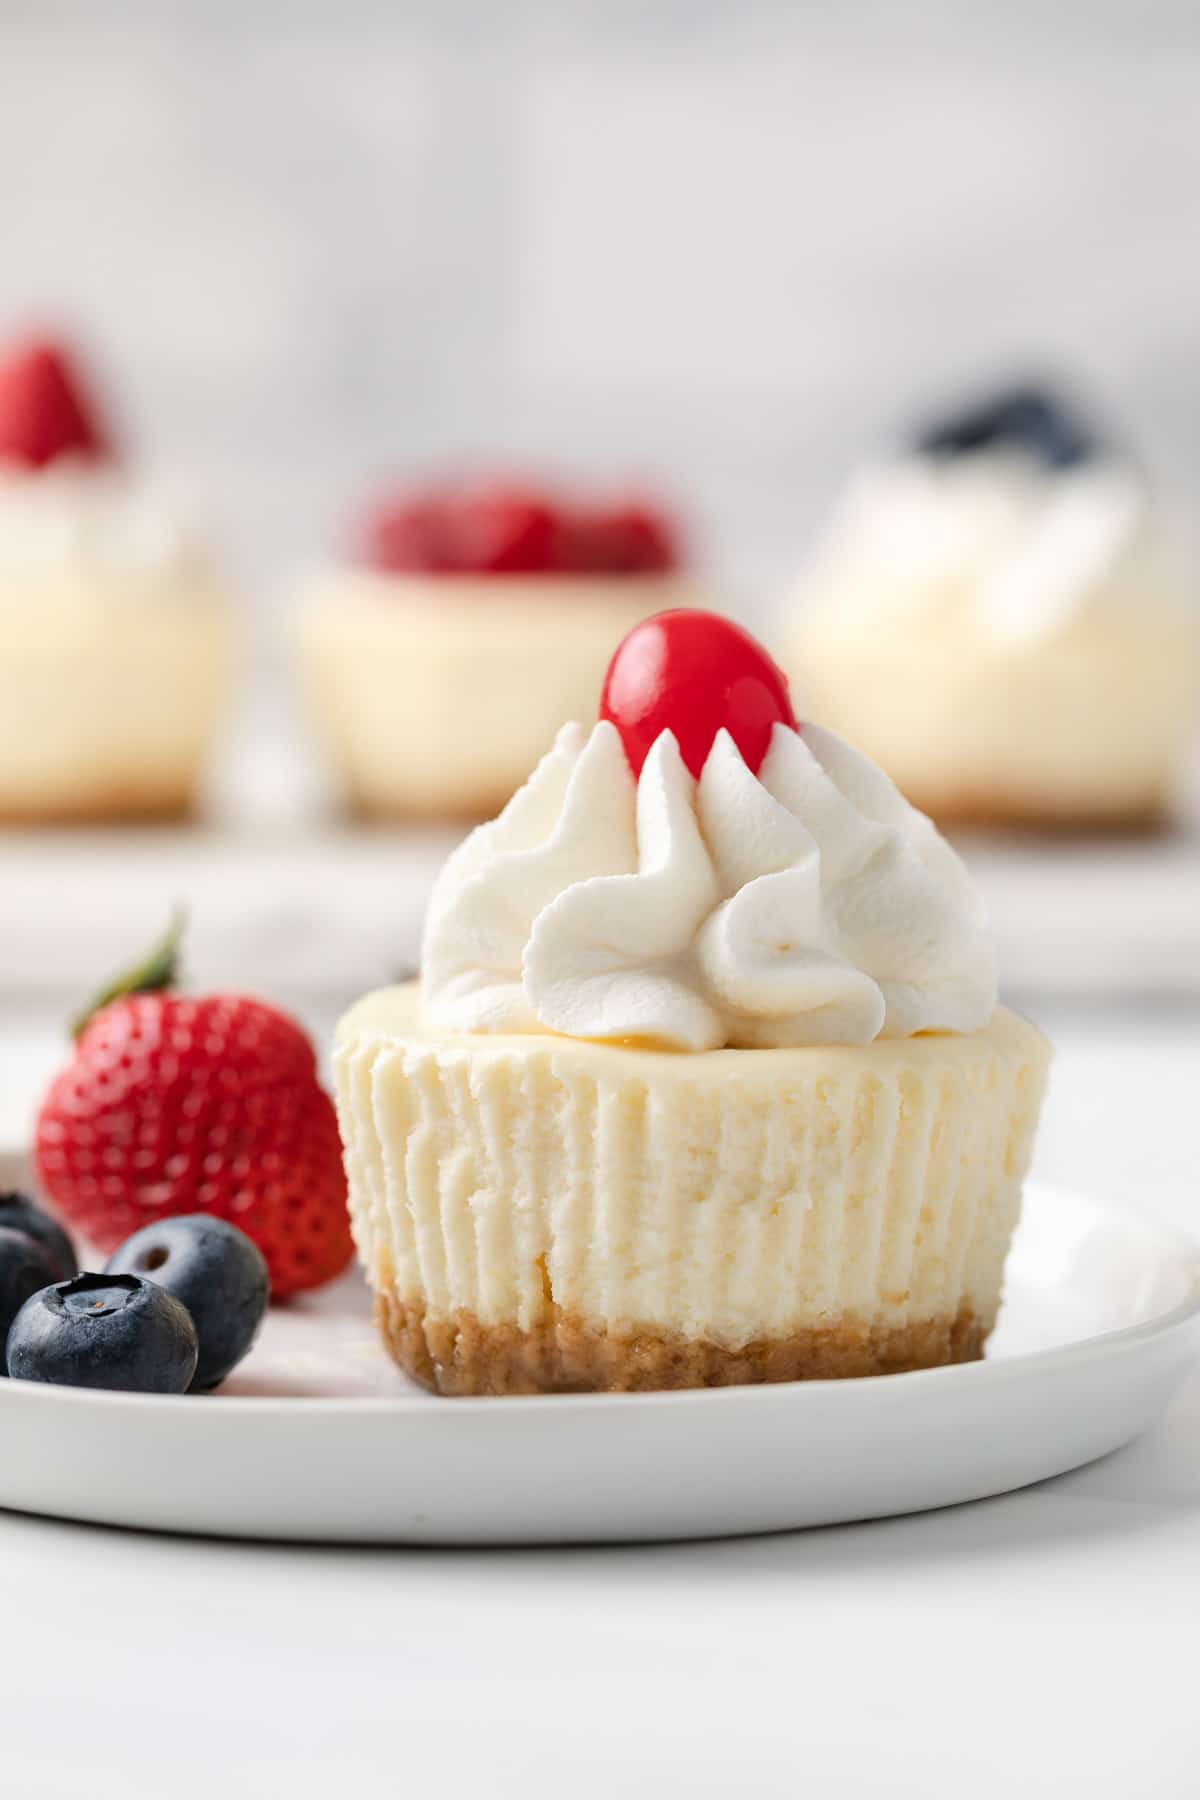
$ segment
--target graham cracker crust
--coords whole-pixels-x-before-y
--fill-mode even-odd
[[[495,818],[512,797],[521,782],[512,785],[480,791],[478,795],[452,802],[441,802],[435,797],[423,801],[413,794],[404,799],[384,800],[351,787],[347,802],[348,810],[353,817],[368,825],[412,824],[416,825],[445,824],[467,828]]]
[[[1169,829],[1172,811],[1166,798],[1134,805],[1086,808],[1074,808],[1049,802],[1043,805],[1018,796],[1007,797],[1000,793],[937,792],[907,785],[902,790],[908,802],[947,829],[968,831],[981,830],[1076,838],[1150,836]]]
[[[43,798],[24,802],[12,795],[0,795],[0,825],[25,827],[86,825],[96,823],[163,824],[187,821],[196,811],[194,790],[190,782],[185,785],[141,785],[117,783],[76,798],[67,789],[56,801]]]
[[[756,1340],[736,1350],[647,1326],[613,1334],[561,1313],[529,1332],[514,1325],[485,1326],[467,1309],[442,1317],[428,1315],[421,1303],[406,1303],[385,1292],[376,1295],[376,1323],[394,1360],[425,1388],[447,1397],[570,1392],[628,1392],[700,1388],[889,1374],[979,1359],[990,1329],[970,1309],[902,1326],[882,1326],[851,1318],[781,1337]]]

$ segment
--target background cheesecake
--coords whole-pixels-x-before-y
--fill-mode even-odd
[[[920,431],[903,450],[865,469],[852,481],[805,567],[787,608],[787,660],[809,713],[843,731],[882,764],[914,803],[943,821],[1092,829],[1139,827],[1168,814],[1200,709],[1200,615],[1179,544],[1165,522],[1143,471],[1058,400],[1039,390],[1015,389]]]
[[[21,345],[0,362],[0,822],[41,822],[166,817],[185,813],[192,806],[225,705],[235,652],[228,604],[205,556],[171,505],[119,459],[67,351],[47,341]]]
[[[639,619],[696,595],[684,573],[678,532],[662,513],[641,502],[585,503],[547,491],[478,483],[428,490],[386,502],[367,520],[351,559],[312,576],[303,591],[299,617],[299,662],[312,718],[350,801],[367,815],[483,817],[501,807],[529,773],[560,724],[590,710],[613,647]]]

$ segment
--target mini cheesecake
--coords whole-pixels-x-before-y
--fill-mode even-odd
[[[23,823],[156,818],[181,815],[192,806],[227,696],[233,659],[233,627],[226,601],[207,564],[163,502],[118,465],[65,351],[37,343],[16,352],[0,366],[0,821]]]
[[[617,650],[592,733],[568,726],[499,819],[475,832],[448,861],[429,904],[421,982],[367,996],[340,1023],[333,1058],[353,1230],[388,1348],[410,1376],[447,1395],[689,1387],[885,1374],[978,1358],[995,1321],[1050,1053],[1039,1031],[995,1002],[995,966],[973,886],[953,851],[877,770],[827,730],[795,724],[782,675],[735,625],[686,610],[646,622]]]
[[[844,733],[884,767],[914,804],[946,823],[1017,825],[1062,830],[1122,830],[1156,824],[1169,814],[1200,709],[1200,613],[1141,471],[1048,394],[1018,390],[922,431],[908,448],[858,476],[808,562],[789,605],[788,661],[808,714]]]
[[[311,717],[344,790],[357,810],[378,817],[485,817],[499,810],[525,779],[561,723],[588,712],[614,645],[646,615],[678,605],[695,593],[680,572],[676,535],[663,518],[643,506],[586,507],[560,497],[481,485],[403,497],[373,514],[351,560],[314,575],[304,586],[298,613],[298,663]]]

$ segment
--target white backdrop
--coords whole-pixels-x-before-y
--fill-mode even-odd
[[[140,451],[193,486],[220,526],[249,595],[268,607],[296,563],[327,543],[368,477],[470,452],[660,480],[693,510],[704,550],[750,591],[785,571],[837,477],[861,443],[959,383],[1013,366],[1063,366],[1093,387],[1185,495],[1200,476],[1198,317],[1200,313],[1200,14],[1190,0],[877,4],[808,5],[779,0],[292,0],[7,1],[0,13],[0,328],[45,315],[79,327],[96,351]]]

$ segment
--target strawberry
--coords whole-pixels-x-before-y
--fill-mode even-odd
[[[339,1135],[331,1100],[318,1083],[313,1045],[295,1020],[259,999],[224,992],[197,998],[173,992],[181,927],[176,924],[146,963],[105,991],[77,1027],[74,1055],[52,1081],[38,1113],[34,1151],[42,1185],[54,1208],[101,1251],[108,1255],[136,1229],[166,1217],[203,1211],[232,1221],[254,1241],[267,1259],[274,1299],[320,1285],[340,1273],[352,1254]]]
[[[98,423],[67,350],[52,341],[33,341],[22,346],[0,362],[0,463],[12,461],[37,470],[66,455],[102,460],[111,454],[109,443]]]

